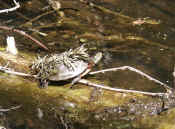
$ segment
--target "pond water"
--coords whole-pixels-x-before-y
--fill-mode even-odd
[[[101,0],[97,1],[93,0],[50,0],[46,1],[42,0],[31,0],[23,1],[19,1],[21,7],[13,12],[0,14],[0,26],[6,26],[16,28],[24,31],[47,46],[49,50],[48,52],[34,42],[21,34],[1,29],[0,32],[0,48],[2,49],[6,46],[5,39],[7,35],[14,35],[18,50],[26,56],[26,61],[28,58],[32,59],[38,55],[42,56],[51,53],[60,53],[67,50],[78,47],[83,44],[88,48],[90,55],[99,51],[103,53],[103,58],[92,71],[123,66],[130,66],[138,69],[173,88],[173,78],[172,74],[174,69],[175,49],[174,41],[175,41],[175,10],[175,5],[173,1],[167,1],[159,0],[155,1],[149,0]],[[17,129],[32,128],[82,129],[141,129],[171,129],[175,128],[172,120],[175,115],[173,108],[160,114],[154,112],[153,108],[159,108],[162,106],[159,98],[142,97],[137,101],[138,96],[131,95],[127,98],[124,98],[125,95],[117,95],[112,92],[105,92],[99,89],[95,90],[81,85],[76,86],[72,89],[66,88],[67,82],[58,86],[54,83],[50,85],[48,89],[41,89],[37,88],[36,83],[33,79],[21,78],[0,74],[0,87],[0,105],[3,108],[18,104],[23,105],[21,109],[3,113],[0,112],[0,124]],[[127,70],[121,70],[114,72],[108,72],[103,74],[91,75],[84,77],[93,82],[101,84],[109,85],[110,87],[151,92],[167,92],[162,86],[134,72]],[[9,8],[15,5],[11,0],[1,2],[0,9]],[[26,69],[19,65],[14,67],[21,71]],[[38,119],[38,113],[44,113],[44,117]],[[95,100],[89,101],[94,91]],[[16,90],[8,88],[13,84],[12,88],[18,88]],[[121,100],[114,101],[118,96]],[[132,106],[127,102],[135,103]],[[33,87],[30,90],[29,86]],[[21,88],[23,85],[24,89]],[[55,10],[57,8],[60,10]]]

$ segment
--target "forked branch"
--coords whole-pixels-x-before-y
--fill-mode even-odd
[[[166,89],[168,90],[172,90],[172,88],[170,88],[167,84],[163,83],[156,79],[141,71],[137,69],[130,66],[123,66],[121,67],[111,68],[98,71],[91,72],[88,74],[94,75],[92,74],[103,73],[111,71],[125,70],[129,69],[128,70],[135,72],[140,75],[147,78],[148,79],[155,82],[156,83],[160,84],[161,85]]]

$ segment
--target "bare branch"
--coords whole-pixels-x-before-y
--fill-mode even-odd
[[[161,97],[167,94],[165,93],[159,93],[145,92],[133,90],[127,90],[118,88],[114,88],[107,86],[96,84],[89,81],[85,79],[81,79],[77,82],[90,86],[100,88],[111,91],[119,92],[124,93],[130,93],[141,94],[151,96],[156,96]]]
[[[4,26],[0,26],[0,29],[6,30],[10,31],[15,32],[26,37],[30,39],[37,44],[46,50],[49,50],[45,45],[33,37],[21,30],[11,28],[11,27]]]
[[[0,13],[7,13],[15,10],[19,8],[20,6],[21,5],[17,2],[15,1],[17,0],[13,0],[13,1],[15,5],[16,6],[9,9],[6,9],[0,10]]]
[[[156,79],[150,76],[145,73],[144,73],[141,71],[137,69],[130,66],[123,66],[121,67],[111,68],[98,71],[88,73],[92,75],[94,74],[101,73],[103,73],[111,71],[125,70],[129,69],[128,70],[135,72],[140,75],[146,77],[146,78],[155,82],[163,86],[164,88],[172,90],[171,89],[168,85],[167,85],[164,83],[163,83]]]
[[[0,112],[8,112],[8,111],[17,109],[21,107],[21,105],[17,105],[19,106],[12,107],[8,109],[0,109]]]
[[[36,76],[34,75],[24,73],[18,72],[16,72],[8,68],[0,66],[0,71],[6,73],[20,76],[32,77],[36,78]]]

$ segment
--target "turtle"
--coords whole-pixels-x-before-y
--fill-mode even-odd
[[[90,72],[92,67],[100,61],[102,57],[102,53],[100,52],[96,53],[95,55],[91,57],[87,52],[87,47],[86,49],[84,45],[81,45],[80,47],[73,49],[71,49],[65,52],[59,54],[55,54],[47,55],[41,58],[42,57],[39,57],[33,62],[32,67],[31,67],[35,74],[37,74],[37,79],[38,77],[40,84],[38,85],[42,88],[44,88],[48,86],[48,82],[51,81],[62,81],[66,80],[73,79],[71,84],[72,86],[77,82],[84,76]]]

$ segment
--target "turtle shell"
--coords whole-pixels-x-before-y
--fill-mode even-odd
[[[66,66],[65,65],[64,63],[58,64],[56,67],[56,69],[59,71],[54,75],[50,76],[48,79],[52,81],[58,81],[70,79],[75,77],[79,75],[85,71],[88,67],[88,63],[83,61],[84,60],[77,60],[79,61],[72,62],[73,69],[71,69]]]

